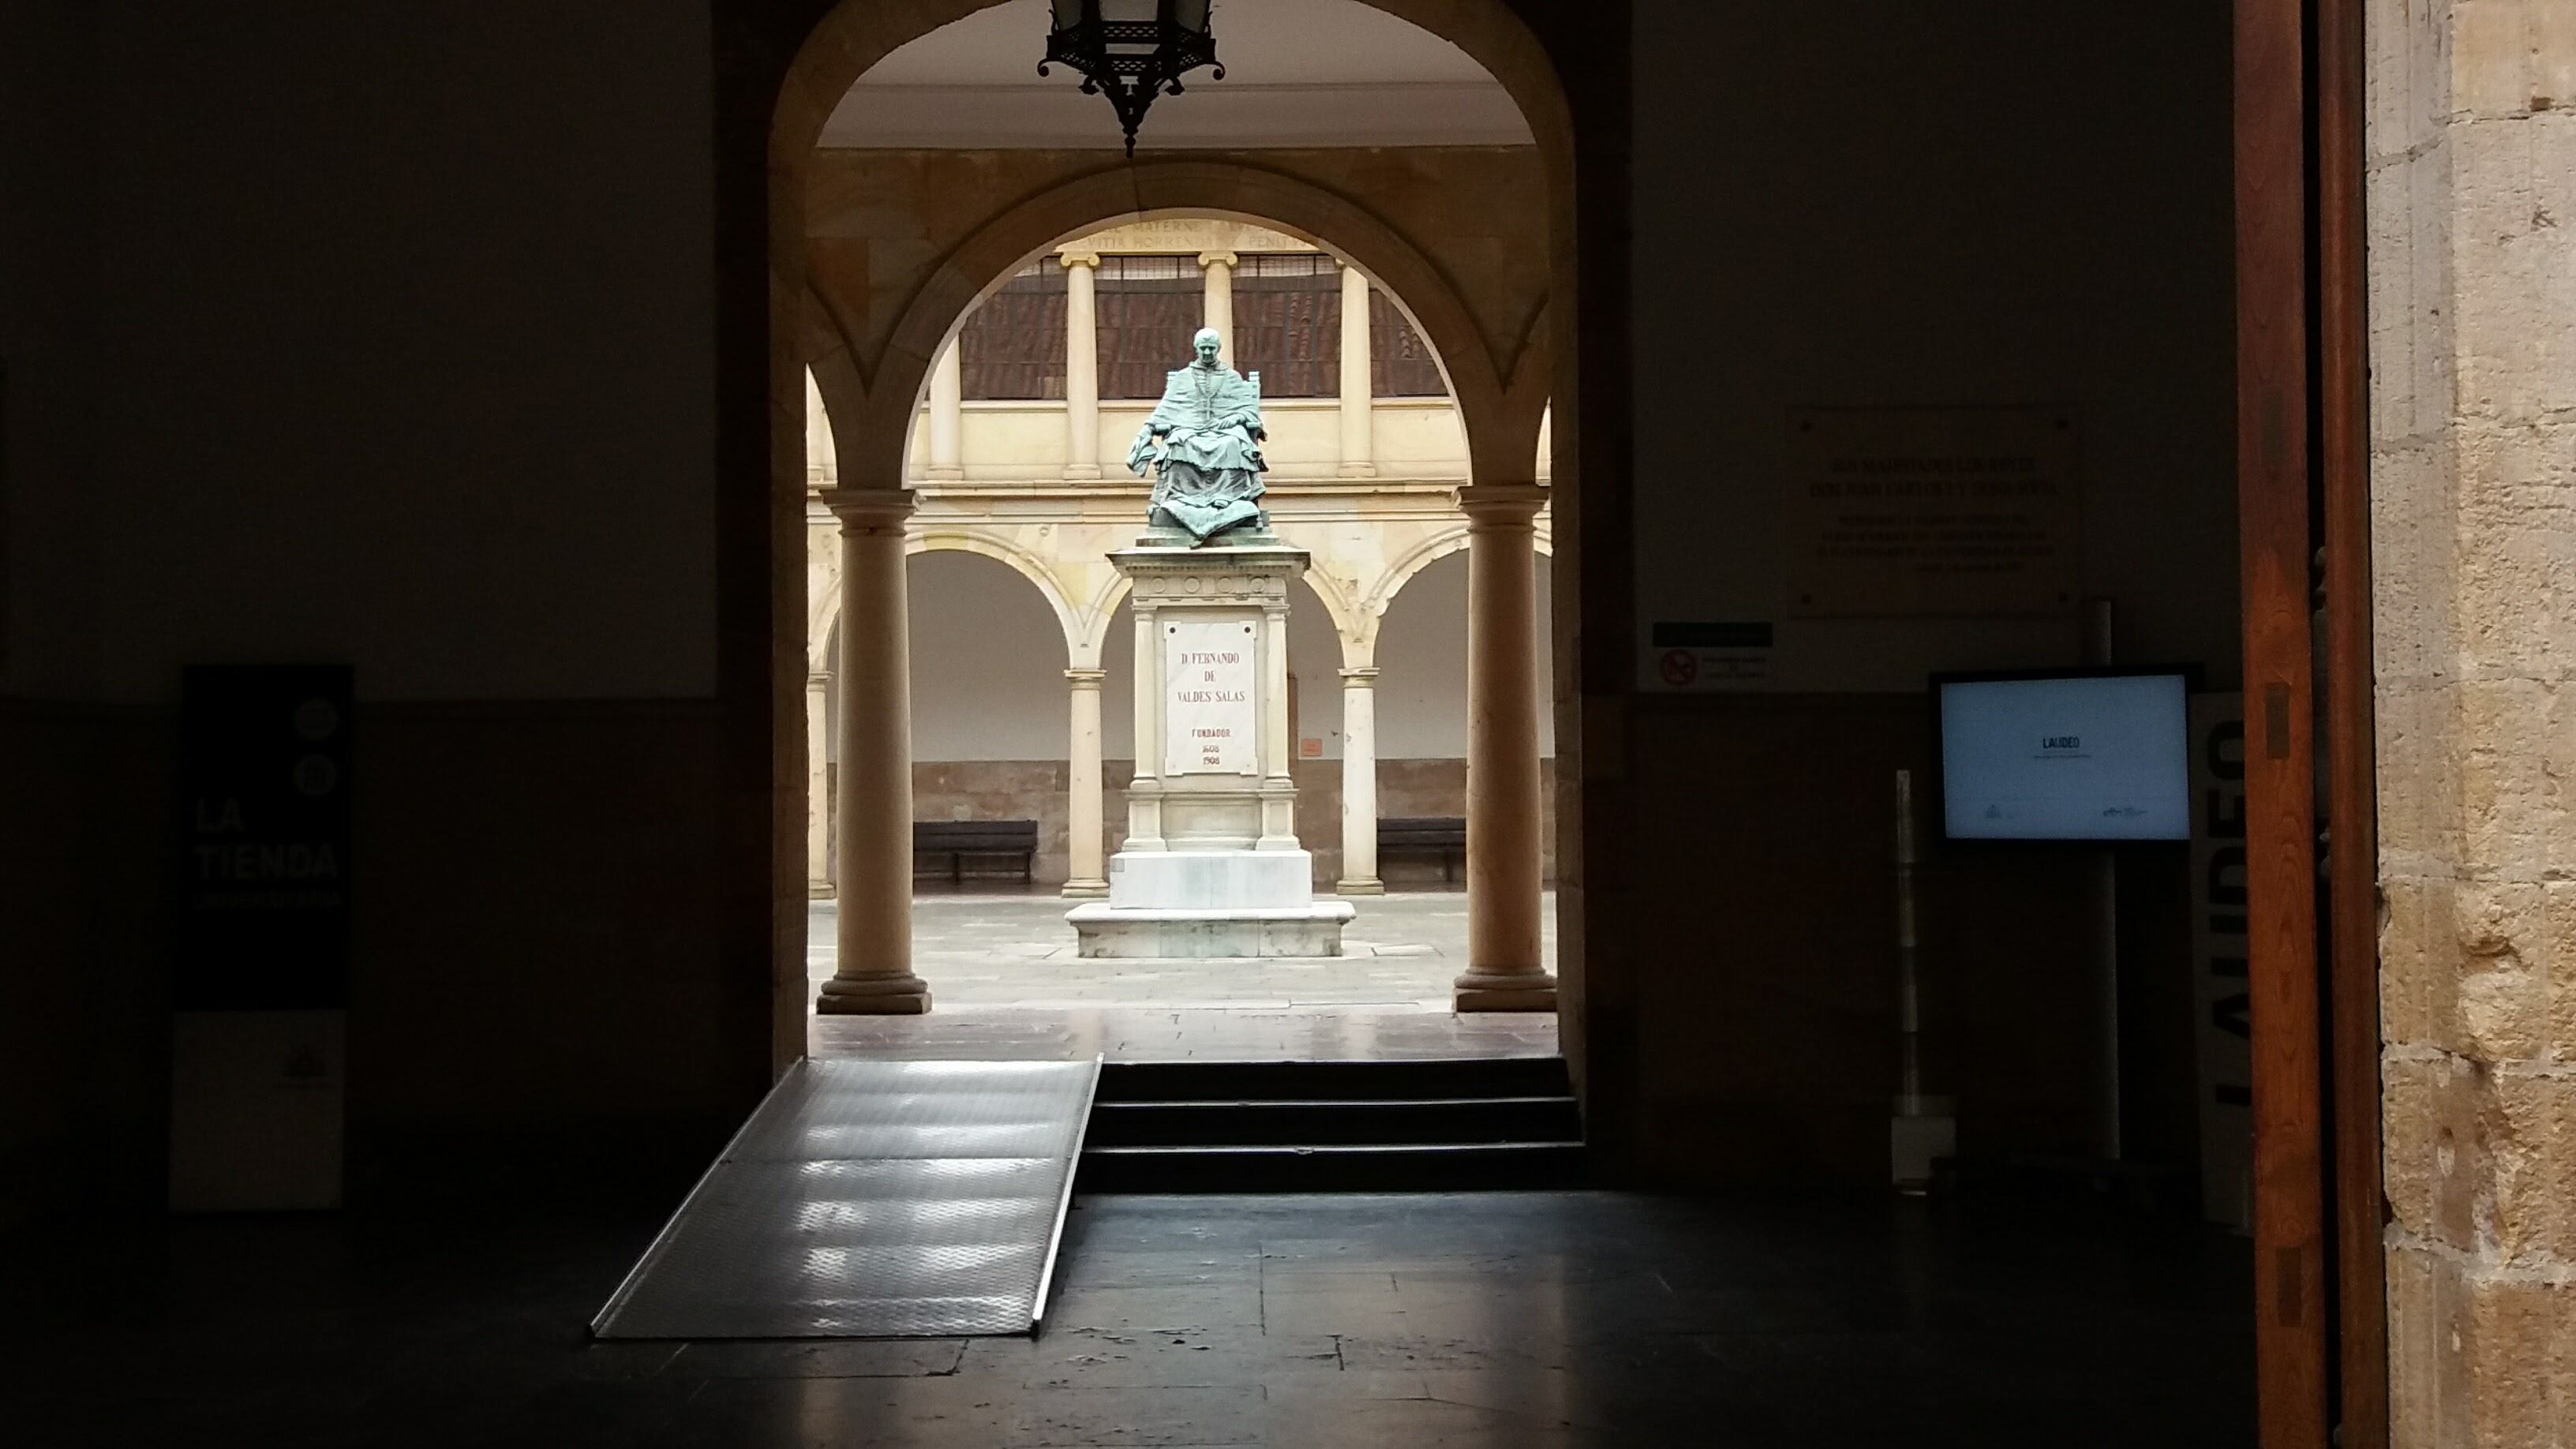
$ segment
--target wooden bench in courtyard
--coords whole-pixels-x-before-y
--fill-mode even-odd
[[[1033,879],[1033,864],[1038,845],[1038,822],[1033,820],[953,821],[916,821],[913,828],[914,878],[943,875],[954,884],[968,878],[970,860],[983,867],[972,872],[977,878]]]
[[[1395,855],[1439,857],[1443,882],[1455,881],[1457,869],[1463,864],[1466,847],[1466,824],[1462,817],[1394,817],[1380,819],[1377,824],[1377,847],[1381,864]]]

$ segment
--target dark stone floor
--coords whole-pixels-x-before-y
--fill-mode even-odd
[[[859,1343],[589,1344],[583,1326],[657,1227],[668,1201],[291,1218],[101,1223],[20,1235],[0,1248],[0,1317],[15,1344],[0,1365],[0,1442],[14,1444],[579,1446],[1596,1445],[2222,1446],[2253,1443],[2249,1297],[2242,1244],[2181,1221],[2127,1216],[2087,1204],[1768,1195],[1682,1200],[1602,1192],[1440,1196],[1115,1197],[1078,1200],[1045,1333],[1037,1339]]]

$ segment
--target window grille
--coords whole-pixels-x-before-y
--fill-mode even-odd
[[[957,341],[963,398],[982,400],[1053,400],[1065,397],[1067,312],[1065,268],[1051,255],[1023,269],[975,309],[960,328]]]
[[[1330,257],[1319,253],[1243,254],[1234,275],[1232,366],[1247,375],[1259,371],[1264,397],[1297,398],[1337,396],[1340,384],[1341,284],[1339,269]]]
[[[1373,288],[1369,296],[1372,390],[1375,397],[1446,397],[1446,385],[1430,349],[1388,294]]]
[[[1100,396],[1105,399],[1159,399],[1169,371],[1190,361],[1193,335],[1204,323],[1204,274],[1194,256],[1120,255],[1103,257],[1096,286],[1097,352]]]

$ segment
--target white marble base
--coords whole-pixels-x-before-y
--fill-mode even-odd
[[[1356,913],[1348,901],[1330,900],[1278,907],[1205,909],[1135,907],[1095,903],[1074,908],[1066,917],[1076,931],[1080,958],[1195,959],[1283,957],[1339,957],[1343,929]]]
[[[1108,862],[1108,900],[1120,908],[1179,910],[1229,910],[1303,907],[1312,901],[1312,856],[1305,850],[1259,851],[1239,849],[1119,852]]]

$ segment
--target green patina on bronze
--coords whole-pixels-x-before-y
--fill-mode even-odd
[[[1232,530],[1266,531],[1266,516],[1257,503],[1264,491],[1260,475],[1267,469],[1259,445],[1267,435],[1262,427],[1258,374],[1248,380],[1218,360],[1222,341],[1213,329],[1201,329],[1194,338],[1195,361],[1168,374],[1165,393],[1132,444],[1127,465],[1140,476],[1152,465],[1156,479],[1149,506],[1149,525],[1186,532],[1193,548]]]

